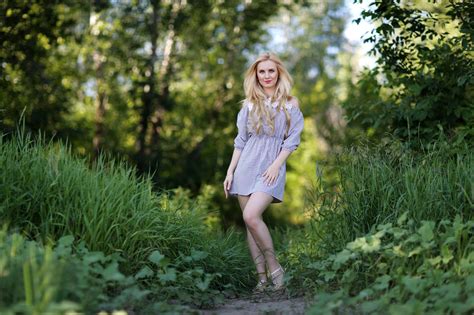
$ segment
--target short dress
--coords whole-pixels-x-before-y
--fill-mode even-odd
[[[252,129],[249,117],[252,113],[253,104],[249,101],[245,101],[237,116],[237,123],[238,133],[234,140],[234,148],[242,151],[239,160],[235,169],[232,183],[229,192],[230,195],[237,197],[237,195],[248,195],[258,191],[267,193],[274,197],[271,203],[280,203],[283,201],[286,179],[286,160],[280,168],[278,177],[272,185],[268,185],[265,179],[262,175],[278,156],[281,150],[284,149],[291,152],[297,149],[300,143],[300,136],[304,126],[304,118],[300,109],[289,102],[285,104],[286,108],[289,112],[291,120],[287,138],[285,140],[286,122],[286,117],[283,109],[277,113],[278,100],[272,103],[268,98],[264,103],[272,109],[273,113],[277,112],[275,119],[275,135],[270,135],[271,131],[270,126],[264,122],[261,127],[265,132],[258,135]]]

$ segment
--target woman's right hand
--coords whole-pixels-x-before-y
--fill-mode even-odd
[[[233,178],[233,174],[227,174],[226,178],[225,179],[223,184],[224,186],[224,190],[226,198],[227,200],[228,196],[228,189],[229,191],[232,183]]]

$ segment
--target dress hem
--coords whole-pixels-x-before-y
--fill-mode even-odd
[[[255,192],[262,192],[270,195],[273,197],[272,204],[275,203],[281,203],[283,202],[283,198],[281,199],[266,191],[260,190],[254,190],[247,194],[240,193],[234,192],[229,192],[230,195],[236,197],[236,199],[238,195],[247,196]]]

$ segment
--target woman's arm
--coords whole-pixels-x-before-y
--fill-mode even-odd
[[[227,171],[227,175],[232,174],[232,176],[234,172],[240,157],[242,151],[240,149],[234,148],[234,149],[231,161]]]
[[[228,198],[228,190],[230,189],[233,179],[233,174],[241,155],[241,149],[235,148],[232,157],[231,162],[227,171],[226,177],[224,181],[224,187],[225,197]]]
[[[279,169],[285,162],[289,156],[289,155],[293,152],[285,149],[282,149],[279,154],[277,158],[276,158],[272,164],[276,166]]]

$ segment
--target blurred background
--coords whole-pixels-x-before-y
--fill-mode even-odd
[[[23,118],[26,129],[69,144],[73,153],[93,164],[100,153],[135,165],[137,174],[151,174],[155,191],[166,191],[203,200],[209,205],[209,221],[226,229],[232,225],[243,225],[237,199],[225,199],[222,184],[232,155],[239,101],[244,98],[242,83],[244,70],[260,52],[270,50],[279,55],[294,78],[293,94],[299,98],[305,121],[301,145],[287,160],[288,171],[284,203],[270,206],[265,215],[270,225],[300,225],[307,216],[307,193],[322,176],[329,187],[337,183],[333,157],[345,147],[363,139],[379,143],[387,140],[387,133],[401,139],[411,139],[414,134],[428,141],[441,130],[468,140],[473,136],[472,56],[467,53],[472,45],[472,32],[465,31],[472,22],[463,2],[413,0],[404,2],[406,11],[389,9],[401,7],[390,1],[369,8],[369,1],[332,0],[322,1],[254,1],[250,0],[208,1],[183,0],[151,1],[132,0],[60,1],[31,0],[27,1],[2,1],[0,7],[0,131],[8,137]],[[398,34],[399,41],[394,41],[390,34]]]

